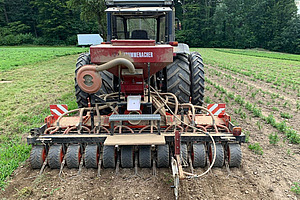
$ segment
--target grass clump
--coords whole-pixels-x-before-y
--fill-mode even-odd
[[[250,136],[250,132],[249,131],[245,131],[244,135],[245,133],[245,142],[248,143],[249,143]]]
[[[253,151],[254,151],[255,154],[263,155],[263,150],[259,143],[255,143],[253,144],[249,144],[248,148]]]
[[[294,182],[292,188],[291,186],[291,191],[298,195],[300,195],[300,183],[296,182]]]

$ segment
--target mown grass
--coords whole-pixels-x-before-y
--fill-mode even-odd
[[[43,61],[49,60],[54,58],[63,56],[76,54],[88,51],[87,48],[71,47],[0,47],[0,58],[1,56],[0,65],[0,71],[4,71],[16,68],[16,67],[23,66],[29,64],[33,64],[38,62]]]
[[[18,167],[20,163],[25,161],[28,157],[30,152],[31,147],[27,145],[26,145],[22,142],[20,137],[16,136],[10,138],[6,136],[0,136],[0,188],[4,188],[6,184],[5,179]]]
[[[254,49],[214,49],[217,51],[228,53],[244,55],[250,56],[261,57],[276,59],[286,60],[299,61],[300,61],[300,55],[295,54],[291,54],[274,52],[267,51]]]
[[[0,73],[0,80],[8,77],[12,81],[0,83],[0,143],[0,189],[5,186],[7,177],[17,168],[19,164],[25,161],[29,156],[31,147],[27,145],[23,138],[28,135],[31,128],[38,127],[42,125],[45,117],[50,114],[49,105],[60,103],[68,104],[69,109],[73,109],[77,107],[74,95],[74,72],[77,55],[71,55],[47,61],[43,61],[33,65],[21,66],[18,68]]]

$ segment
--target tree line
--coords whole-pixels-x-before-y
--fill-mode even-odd
[[[300,53],[300,19],[297,15],[297,9],[294,0],[184,0],[181,5],[183,13],[181,17],[183,30],[178,32],[177,36],[178,40],[188,43],[192,46],[213,47],[246,48],[262,48],[271,50],[295,53]]]
[[[181,20],[182,28],[176,32],[177,40],[188,44],[194,47],[258,48],[262,48],[271,50],[294,53],[300,53],[300,19],[297,15],[297,9],[294,0],[180,0],[175,0],[176,16]],[[72,45],[76,44],[76,34],[81,33],[100,33],[105,39],[106,33],[106,29],[105,4],[103,0],[0,0],[0,45],[16,45],[25,44],[48,45]]]

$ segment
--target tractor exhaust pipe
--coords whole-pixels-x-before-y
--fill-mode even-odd
[[[92,93],[96,93],[101,87],[102,83],[102,79],[99,73],[98,72],[106,70],[120,65],[125,66],[126,66],[131,74],[135,73],[135,68],[132,62],[124,58],[117,58],[115,59],[110,61],[104,64],[100,65],[86,65],[80,68],[76,75],[77,82],[80,88],[87,93],[92,94]]]

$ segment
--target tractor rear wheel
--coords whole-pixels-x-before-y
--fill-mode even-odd
[[[187,103],[189,102],[190,94],[190,86],[191,84],[190,79],[190,75],[189,62],[187,56],[183,54],[177,55],[174,61],[174,62],[166,67],[166,72],[167,80],[166,78],[167,84],[167,91],[172,93],[176,95],[178,99],[179,103]]]
[[[204,67],[203,60],[201,56],[198,52],[192,52],[189,56],[190,67],[191,75],[191,93],[192,101],[191,99],[192,104],[202,106],[203,102],[204,94],[204,81],[205,83],[204,74]]]
[[[86,65],[91,64],[90,54],[86,53],[80,54],[77,60],[75,72],[75,89],[76,101],[77,103],[79,108],[86,107],[88,107],[88,98],[90,98],[91,107],[92,106],[94,106],[96,96],[94,95],[108,94],[113,92],[113,74],[107,71],[103,71],[99,72],[102,79],[102,85],[100,89],[94,94],[89,94],[83,91],[78,85],[76,76],[78,71],[82,66]]]

